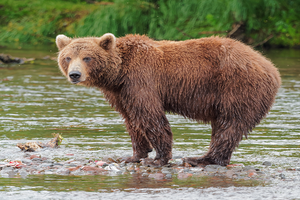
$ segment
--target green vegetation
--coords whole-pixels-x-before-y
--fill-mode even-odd
[[[254,46],[262,44],[290,47],[300,45],[300,0],[213,0],[209,1],[203,0],[112,0],[108,1],[60,0],[0,0],[0,43],[14,42],[29,43],[53,43],[56,35],[61,33],[71,36],[100,36],[105,33],[110,32],[119,37],[129,33],[146,34],[155,39],[182,40],[193,38],[205,37],[212,35],[218,35],[236,38]]]

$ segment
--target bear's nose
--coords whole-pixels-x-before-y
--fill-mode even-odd
[[[69,73],[69,77],[74,81],[78,80],[81,76],[81,73],[78,71],[72,71]]]

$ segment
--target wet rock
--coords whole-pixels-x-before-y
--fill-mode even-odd
[[[228,168],[218,165],[207,165],[204,169],[204,171],[212,173],[220,172],[223,173],[228,170],[226,169]]]
[[[96,165],[103,167],[109,166],[107,165],[109,164],[103,161],[99,161],[95,163],[97,164]],[[124,164],[125,164],[125,163],[124,162]]]
[[[43,163],[39,166],[42,168],[48,168],[53,167],[53,164],[51,163]]]
[[[266,161],[261,164],[267,166],[272,166],[272,163],[268,161]]]
[[[25,159],[21,159],[21,162],[27,165],[30,165],[32,162],[32,160],[24,158]]]
[[[249,178],[256,177],[258,175],[255,170],[256,169],[251,169],[247,171],[248,175]]]
[[[53,165],[62,166],[64,165],[60,163],[53,163]]]
[[[166,174],[174,173],[174,170],[171,168],[163,168],[161,171],[161,173]]]
[[[203,169],[205,168],[199,167],[193,167],[195,168],[190,168],[190,170],[194,173],[199,173],[205,170]]]
[[[69,175],[70,174],[70,170],[65,168],[60,168],[62,169],[58,169],[56,172],[57,174],[62,175]]]
[[[171,174],[167,174],[165,175],[167,179],[172,179],[173,175]]]
[[[254,170],[256,169],[252,166],[245,166],[243,169],[243,171]]]
[[[285,179],[286,178],[284,174],[280,173],[282,174],[279,174],[279,176],[281,179]]]
[[[193,174],[189,173],[179,173],[177,176],[178,179],[186,179],[193,176]]]
[[[227,172],[226,170],[226,174],[225,172],[226,177],[231,178],[235,178],[237,175],[235,171],[233,170],[228,170]]]
[[[103,171],[104,171],[104,169],[96,167],[86,166],[85,166],[81,168],[81,170],[95,174],[99,173]]]
[[[64,167],[69,168],[73,167],[77,167],[77,165],[75,164],[64,164]]]
[[[155,179],[156,180],[160,180],[164,179],[164,174],[162,173],[154,173],[156,174],[151,174],[147,177]]]
[[[41,162],[44,161],[40,158],[33,158],[32,161],[37,162]]]
[[[183,159],[179,158],[175,159],[173,159],[169,161],[171,164],[179,165],[179,166],[184,164]]]
[[[40,156],[36,155],[32,154],[34,155],[32,155],[28,158],[31,159],[31,160],[35,158],[40,158]]]
[[[112,163],[110,164],[103,169],[107,170],[117,172],[121,171],[121,169],[117,163]]]
[[[143,178],[144,177],[148,177],[150,175],[147,173],[142,173]]]
[[[232,164],[225,166],[231,168],[240,167],[244,167],[244,164],[238,163],[234,164]]]
[[[28,176],[28,172],[24,169],[22,169],[18,172],[19,174],[22,178],[26,178]]]

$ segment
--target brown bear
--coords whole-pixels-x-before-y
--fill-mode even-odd
[[[161,166],[167,164],[172,157],[172,133],[165,112],[179,114],[187,118],[200,122],[211,123],[212,129],[211,141],[209,151],[201,157],[184,158],[184,161],[194,166],[216,164],[224,166],[229,164],[232,153],[244,136],[247,137],[248,133],[265,117],[272,105],[281,83],[280,75],[272,63],[258,52],[238,41],[227,38],[213,37],[180,41],[155,41],[144,35],[127,35],[118,39],[112,34],[108,33],[100,37],[91,37],[71,39],[63,35],[57,35],[56,43],[59,50],[58,63],[61,71],[71,83],[99,88],[109,102],[123,117],[132,142],[133,156],[125,159],[126,162],[140,162],[141,158],[146,165]],[[148,158],[148,154],[154,148],[157,156],[153,159]]]

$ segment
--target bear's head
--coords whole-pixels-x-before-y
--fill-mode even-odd
[[[100,37],[94,37],[78,38],[72,39],[64,35],[58,35],[56,38],[56,44],[59,50],[58,60],[58,64],[61,71],[68,79],[71,83],[75,84],[79,84],[87,86],[103,87],[115,84],[114,82],[118,75],[119,70],[119,66],[122,61],[118,54],[116,47],[116,37],[112,34],[108,33]]]

